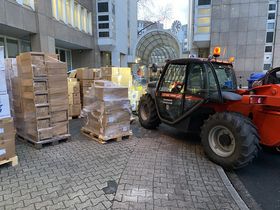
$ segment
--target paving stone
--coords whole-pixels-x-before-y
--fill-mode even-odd
[[[238,207],[221,181],[215,164],[211,162],[205,157],[202,147],[197,143],[185,140],[185,135],[182,139],[173,137],[164,126],[154,131],[148,131],[140,127],[138,123],[132,124],[132,129],[140,138],[132,137],[131,140],[102,145],[88,139],[79,132],[81,119],[71,121],[72,141],[45,148],[41,150],[36,150],[21,142],[16,142],[16,150],[19,157],[20,163],[17,167],[4,167],[0,169],[0,209],[45,209],[49,210],[58,209],[168,209],[238,209]],[[116,189],[110,191],[106,188],[111,180]]]

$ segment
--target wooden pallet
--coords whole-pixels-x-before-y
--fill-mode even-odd
[[[124,133],[123,134],[114,136],[115,137],[106,138],[100,135],[98,135],[91,131],[87,129],[83,128],[82,127],[81,132],[82,134],[98,142],[98,143],[105,144],[106,144],[113,141],[120,141],[128,139],[132,136],[132,132],[131,131]]]
[[[0,161],[0,165],[11,163],[13,167],[14,166],[18,165],[18,156],[15,156],[7,160],[4,160]]]
[[[40,141],[36,141],[32,139],[19,134],[17,134],[16,137],[17,139],[26,143],[32,146],[37,149],[41,149],[45,146],[50,146],[48,145],[54,146],[60,143],[65,142],[69,140],[71,140],[71,135],[69,134],[62,135],[48,139],[45,139]]]
[[[75,116],[72,116],[67,119],[71,120],[74,119],[78,119],[83,118],[79,115]]]

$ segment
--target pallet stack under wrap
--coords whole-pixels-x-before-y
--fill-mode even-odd
[[[68,97],[66,64],[57,60],[55,55],[49,55],[42,53],[33,53],[23,53],[17,56],[18,70],[18,77],[12,78],[13,98],[17,133],[20,138],[40,146],[41,147],[43,143],[58,141],[70,137],[69,132],[68,109]]]
[[[76,78],[68,78],[68,89],[69,107],[69,117],[76,117],[80,116],[81,112],[81,106],[80,89],[80,85]]]
[[[111,82],[107,81],[95,81],[94,85],[87,93],[85,97],[88,105],[83,110],[86,115],[85,125],[82,129],[83,132],[103,143],[109,140],[127,136],[130,136],[132,133],[130,127],[130,116],[131,118],[130,102],[128,98],[128,89],[125,87],[121,87],[116,85]]]
[[[5,72],[4,50],[4,48],[0,46],[0,165],[7,162],[12,162],[13,166],[17,164],[17,157],[15,153],[15,130],[13,120],[11,117],[9,98],[9,96],[7,92],[7,88]]]
[[[140,98],[145,92],[144,87],[140,86],[133,85],[133,79],[132,75],[131,70],[130,68],[122,67],[102,67],[101,70],[102,75],[102,79],[106,80],[111,81],[115,84],[122,86],[128,87],[128,94],[130,102],[132,107],[132,111],[136,111],[137,109]]]

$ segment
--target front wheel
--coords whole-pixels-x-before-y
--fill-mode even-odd
[[[241,115],[234,113],[226,112],[224,113],[217,113],[213,115],[206,121],[202,127],[201,134],[202,145],[203,145],[205,152],[209,158],[209,159],[227,169],[237,169],[245,166],[251,162],[257,155],[259,148],[259,136],[257,132],[256,128],[249,119]]]
[[[138,108],[138,112],[140,124],[145,128],[148,129],[154,129],[159,126],[160,122],[161,124],[159,117],[158,117],[155,103],[153,99],[150,94],[144,94],[140,99],[139,105]]]

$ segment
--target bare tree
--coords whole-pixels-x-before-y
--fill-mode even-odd
[[[138,11],[139,16],[138,19],[145,20],[153,22],[164,22],[164,21],[172,19],[173,8],[171,4],[169,4],[165,6],[161,6],[158,4],[156,4],[154,0],[137,0],[138,6]]]

